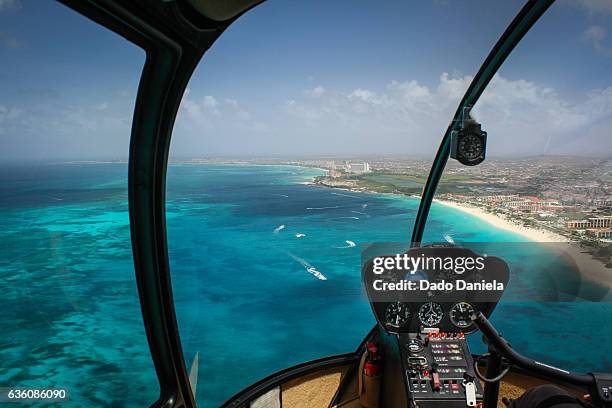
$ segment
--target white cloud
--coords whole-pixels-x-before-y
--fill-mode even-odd
[[[458,78],[449,78],[449,74],[445,72],[440,77],[440,81],[437,90],[438,94],[440,94],[444,100],[455,101],[455,100],[459,101],[461,97],[462,97],[473,78],[470,76],[466,76]]]
[[[264,155],[379,154],[433,155],[460,99],[472,80],[470,76],[453,76],[443,72],[434,84],[426,84],[412,79],[388,82],[375,87],[354,86],[344,90],[328,88],[316,98],[300,92],[280,100],[242,99],[209,95],[198,96],[188,90],[184,96],[175,128],[172,145],[173,154],[180,156],[217,155]],[[612,141],[608,134],[612,125],[612,86],[564,96],[554,89],[535,82],[496,75],[473,111],[489,134],[489,151],[490,155],[556,153],[610,153]],[[61,98],[45,99],[23,108],[0,100],[0,134],[2,138],[17,137],[27,145],[48,147],[47,139],[71,152],[117,152],[117,146],[124,146],[127,155],[133,98],[124,93],[110,92],[89,103],[64,105]],[[11,155],[10,144],[4,138],[7,149],[6,155]]]
[[[227,98],[219,99],[211,94],[200,98],[194,97],[191,91],[187,90],[183,98],[179,111],[174,131],[172,150],[175,155],[191,157],[198,154],[203,155],[215,150],[218,154],[221,149],[244,149],[248,148],[252,135],[262,135],[268,131],[268,125],[260,119],[254,118],[248,110],[243,107],[239,101],[233,98]]]
[[[211,115],[220,116],[221,114],[218,108],[219,104],[214,96],[209,95],[196,99],[189,98],[191,91],[187,89],[182,99],[181,108],[187,112],[192,118],[203,118]]]
[[[202,100],[202,104],[206,107],[212,110],[216,109],[217,105],[218,107],[218,103],[217,101],[213,96],[207,95]]]
[[[237,118],[243,121],[245,121],[251,118],[251,117],[250,113],[241,107],[237,100],[230,98],[226,98],[224,101],[227,105],[233,109],[233,114],[235,114]]]
[[[612,1],[608,0],[578,0],[576,3],[578,4],[585,10],[591,14],[612,14]]]
[[[12,107],[8,107],[2,104],[0,104],[0,124],[1,124],[5,122],[13,121],[20,117],[23,113],[24,112],[20,109]]]
[[[8,103],[4,102],[0,103],[0,142],[4,147],[0,154],[0,160],[26,157],[44,160],[62,158],[98,158],[102,157],[127,158],[133,108],[133,99],[122,97],[111,91],[100,100],[88,102],[82,101],[78,103],[74,100],[68,104],[61,98],[50,96],[41,96],[35,100],[29,100],[24,104],[19,105],[15,102]],[[111,103],[104,102],[104,99],[112,101]]]
[[[325,92],[325,88],[321,86],[318,86],[312,89],[304,91],[309,96],[314,97],[318,97],[322,96]]]
[[[432,86],[415,80],[391,81],[376,88],[355,86],[346,91],[327,88],[316,97],[302,92],[278,101],[243,100],[209,95],[198,97],[188,91],[183,99],[173,137],[173,154],[180,156],[207,155],[275,155],[362,154],[367,153],[433,155],[460,99],[472,80],[471,76],[453,76],[443,72]],[[496,75],[473,111],[489,134],[490,155],[560,153],[570,153],[576,148],[582,153],[601,153],[610,147],[608,124],[612,125],[612,86],[564,97],[554,89],[531,81]]]
[[[358,99],[364,102],[369,103],[376,104],[380,104],[381,100],[377,96],[375,92],[365,89],[358,88],[351,92],[348,96],[349,99]]]
[[[509,80],[497,74],[483,95],[474,110],[474,114],[484,125],[490,136],[490,148],[493,154],[523,154],[574,153],[599,154],[612,153],[612,145],[610,141],[603,143],[599,140],[602,134],[592,132],[595,126],[602,121],[612,119],[612,87],[592,90],[582,95],[575,95],[570,99],[563,98],[553,89],[525,80]]]
[[[235,99],[229,98],[224,99],[225,103],[233,107],[234,108],[238,109],[239,108],[239,104],[238,103]]]
[[[371,89],[357,88],[345,94],[339,92],[329,93],[328,97],[317,101],[301,100],[295,101],[286,109],[292,122],[314,129],[327,135],[318,142],[329,145],[332,138],[342,141],[336,144],[350,150],[360,145],[362,152],[432,153],[456,109],[458,103],[471,81],[472,77],[451,77],[443,72],[436,87],[431,88],[414,80],[392,81],[382,93]],[[612,87],[592,90],[569,98],[562,97],[552,88],[522,79],[512,80],[497,74],[473,111],[490,135],[490,153],[499,155],[512,154],[569,153],[578,148],[573,144],[576,139],[583,140],[580,148],[583,153],[602,153],[602,148],[612,151],[610,143],[589,143],[595,140],[605,140],[601,130],[594,132],[596,125],[612,118]],[[546,140],[552,140],[551,144],[547,148]]]
[[[612,57],[612,49],[604,44],[607,36],[607,32],[606,28],[599,26],[595,25],[588,28],[583,34],[583,39],[590,42],[596,50],[601,54],[607,56]]]
[[[429,89],[425,86],[421,85],[415,80],[409,80],[411,81],[402,82],[392,81],[390,88],[393,88],[399,91],[404,99],[408,101],[426,100],[431,97]]]

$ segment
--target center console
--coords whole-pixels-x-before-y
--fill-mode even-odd
[[[483,391],[479,380],[475,378],[474,368],[474,362],[469,351],[465,335],[461,332],[447,333],[436,331],[425,333],[403,333],[398,335],[403,371],[408,389],[408,397],[412,407],[471,407],[476,406],[482,401]]]
[[[395,253],[383,244],[379,247],[369,245],[368,252],[363,253],[362,277],[368,298],[378,324],[383,357],[382,406],[394,408],[477,407],[482,403],[484,395],[483,388],[474,371],[474,363],[464,334],[478,331],[471,318],[478,312],[486,317],[491,315],[509,282],[509,267],[501,258],[479,254],[471,249],[444,245],[421,246],[413,247],[403,253]],[[460,270],[470,260],[481,267]]]

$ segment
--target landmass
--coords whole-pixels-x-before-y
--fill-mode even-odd
[[[574,242],[572,256],[578,258],[593,271],[588,278],[612,287],[612,160],[606,158],[563,156],[534,156],[518,158],[489,158],[479,166],[467,167],[450,160],[436,191],[435,203],[469,213],[499,228],[514,232],[532,241],[546,243]],[[315,177],[312,182],[320,186],[352,191],[420,197],[432,165],[431,158],[397,157],[331,157],[300,159],[270,158],[221,160],[229,164],[246,164],[293,165],[324,169],[327,174]],[[221,162],[217,159],[197,159],[201,162]]]

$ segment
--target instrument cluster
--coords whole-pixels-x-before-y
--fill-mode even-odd
[[[450,304],[432,301],[420,303],[397,302],[383,303],[384,311],[383,318],[381,324],[390,331],[409,331],[410,328],[416,329],[421,328],[439,328],[444,331],[449,332],[457,331],[468,332],[474,330],[470,316],[480,309],[468,302],[463,301]],[[487,309],[491,308],[490,305],[481,305]]]
[[[429,246],[412,248],[403,254],[373,257],[363,264],[363,281],[369,301],[377,321],[386,330],[393,333],[423,333],[429,329],[433,329],[448,333],[469,333],[477,330],[470,317],[480,311],[486,316],[490,315],[503,294],[509,278],[509,268],[503,260],[494,256],[481,256],[469,248]],[[407,272],[405,267],[393,266],[408,258],[414,263],[419,260],[438,259],[453,261],[455,266],[464,264],[459,262],[467,259],[480,260],[482,267],[471,270],[458,271],[458,266],[454,269],[444,266],[415,269]],[[389,262],[390,267],[380,268]]]

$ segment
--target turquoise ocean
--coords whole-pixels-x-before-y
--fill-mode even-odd
[[[360,249],[366,243],[408,241],[419,201],[415,198],[343,191],[316,186],[308,183],[323,170],[291,166],[173,164],[169,168],[167,188],[168,243],[176,308],[187,367],[199,355],[197,398],[200,406],[213,407],[256,380],[279,369],[311,359],[354,350],[375,322],[360,284]],[[148,351],[140,313],[132,261],[127,200],[127,165],[106,163],[5,165],[0,166],[0,389],[22,388],[67,388],[70,400],[57,407],[146,407],[158,398],[158,385]],[[567,369],[612,371],[612,361],[605,347],[594,347],[595,341],[612,337],[612,326],[607,324],[611,309],[608,302],[547,302],[502,300],[491,320],[521,353]],[[538,245],[458,210],[433,204],[424,242],[498,242],[506,248],[534,248]],[[538,265],[524,263],[522,254],[506,254],[517,293],[528,289]],[[474,350],[483,351],[478,336],[472,336]],[[28,403],[21,406],[57,406],[43,403]]]

